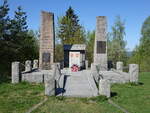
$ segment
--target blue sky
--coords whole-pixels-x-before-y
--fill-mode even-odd
[[[141,26],[144,21],[150,14],[150,0],[8,0],[9,2],[10,7],[11,11],[10,12],[10,16],[14,16],[13,15],[14,10],[16,10],[17,6],[21,5],[23,8],[26,13],[27,11],[28,21],[28,25],[30,29],[38,30],[40,26],[40,14],[41,10],[50,11],[48,12],[53,12],[55,16],[55,25],[57,21],[57,17],[64,15],[66,10],[69,6],[72,6],[75,11],[75,13],[79,16],[80,22],[85,28],[87,30],[93,30],[95,29],[96,21],[96,16],[107,16],[108,26],[108,31],[110,31],[113,24],[116,16],[120,15],[123,20],[125,20],[126,34],[125,40],[127,41],[127,49],[128,47],[131,51],[139,42]],[[0,4],[1,4],[3,0],[0,0]]]

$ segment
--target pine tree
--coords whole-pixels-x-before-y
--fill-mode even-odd
[[[2,60],[0,60],[0,70],[3,70],[1,71],[0,72],[0,76],[3,75],[7,74],[5,75],[9,74],[8,73],[7,69],[9,69],[9,65],[8,67],[9,63],[7,66],[7,62],[11,59],[10,55],[11,57],[10,53],[9,44],[10,37],[9,36],[10,33],[9,32],[10,19],[8,15],[9,11],[8,3],[7,0],[4,0],[2,5],[0,7],[0,56]]]
[[[26,20],[27,18],[26,14],[22,9],[20,5],[17,9],[17,11],[15,11],[15,15],[13,19],[11,21],[11,26],[10,30],[12,37],[13,35],[12,40],[15,41],[21,42],[21,40],[24,40],[27,34],[28,30],[27,28],[28,28]]]
[[[58,36],[61,40],[63,44],[68,44],[83,43],[84,41],[84,31],[83,27],[79,24],[79,20],[77,15],[75,14],[73,9],[70,6],[69,8],[66,12],[65,16],[59,18],[58,21]]]
[[[7,38],[9,27],[9,20],[10,20],[8,15],[9,9],[7,0],[4,0],[3,4],[4,5],[0,6],[0,40],[7,40]]]

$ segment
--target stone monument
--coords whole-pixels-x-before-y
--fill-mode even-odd
[[[129,70],[130,78],[130,82],[138,83],[139,71],[139,65],[137,64],[129,64]]]
[[[123,72],[123,62],[119,61],[116,63],[116,69],[119,71]]]
[[[12,68],[11,66],[12,70],[11,75],[12,79],[12,83],[15,84],[15,83],[19,83],[20,69],[19,70],[20,66],[20,63],[18,62],[12,62]]]
[[[104,16],[98,16],[97,19],[96,30],[95,39],[94,54],[94,64],[97,65],[98,65],[99,69],[99,71],[107,71],[107,45],[106,30],[106,17]]]
[[[110,92],[110,84],[109,80],[101,79],[99,82],[99,94],[102,95],[103,95],[109,98],[111,93]]]
[[[55,63],[54,62],[54,55],[55,41],[54,26],[54,14],[52,13],[42,11],[41,16],[42,16],[41,29],[40,44],[40,50],[39,54],[40,52],[39,59],[39,68],[43,70],[50,70],[51,68],[51,64]]]

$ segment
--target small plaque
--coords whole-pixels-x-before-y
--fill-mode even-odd
[[[50,53],[43,53],[42,56],[42,61],[46,63],[49,62],[50,62]]]
[[[97,51],[98,55],[100,53],[106,53],[106,41],[97,41]]]

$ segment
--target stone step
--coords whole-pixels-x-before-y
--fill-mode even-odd
[[[93,79],[90,75],[90,71],[88,70],[86,71],[82,71],[71,73],[70,71],[70,73],[66,73],[66,75],[69,75],[70,74],[70,76],[67,76],[65,87],[64,90],[65,88],[65,92],[63,94],[64,96],[79,97],[88,97],[97,96],[98,91],[97,90],[95,83]],[[91,79],[93,80],[90,80]]]

